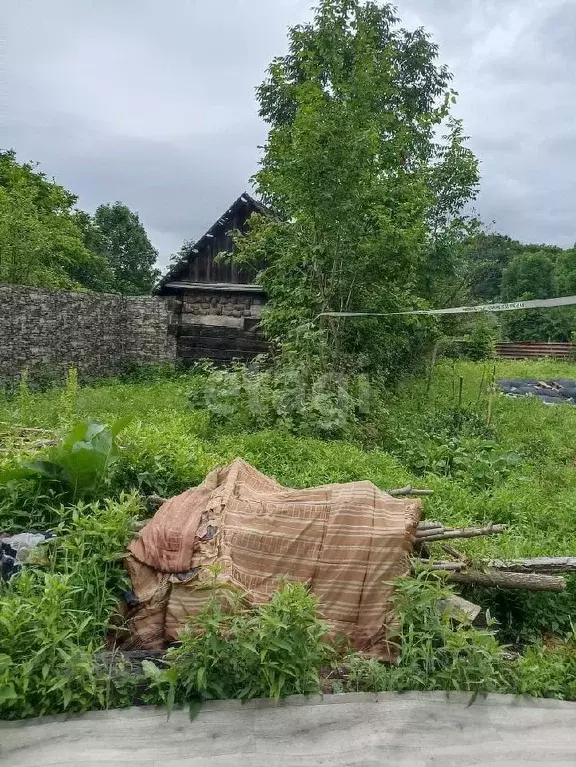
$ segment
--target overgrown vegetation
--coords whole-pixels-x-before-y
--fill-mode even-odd
[[[130,586],[122,564],[124,548],[130,539],[139,504],[136,496],[124,496],[115,501],[105,501],[88,506],[81,503],[71,507],[58,509],[52,527],[56,537],[38,548],[35,561],[7,582],[0,581],[0,717],[19,718],[63,711],[80,711],[131,702],[131,695],[123,698],[123,694],[134,687],[134,679],[120,677],[110,678],[108,672],[96,662],[95,655],[103,646],[106,635],[117,612],[120,596]]]
[[[160,698],[169,708],[175,704],[187,704],[208,699],[245,699],[261,697],[278,698],[292,694],[311,694],[320,692],[320,669],[331,666],[336,652],[326,637],[329,628],[318,617],[318,602],[301,583],[286,583],[280,586],[267,604],[252,609],[243,602],[243,595],[230,593],[224,601],[221,593],[210,600],[181,636],[181,644],[168,652],[165,658],[166,669],[162,670],[149,661],[144,670]]]
[[[95,497],[104,492],[109,484],[113,467],[119,457],[119,452],[116,439],[118,434],[130,421],[130,417],[115,421],[110,427],[91,421],[80,421],[74,424],[68,433],[49,450],[45,459],[25,460],[19,466],[0,475],[0,481],[6,484],[18,480],[39,477],[65,500],[72,501]]]
[[[9,533],[36,530],[53,533],[9,581],[0,581],[0,717],[15,718],[144,702],[194,706],[205,699],[306,694],[323,690],[433,689],[520,692],[572,699],[576,697],[576,577],[562,595],[474,591],[474,598],[486,608],[487,626],[481,630],[439,607],[451,592],[440,575],[421,574],[397,583],[400,660],[394,667],[358,656],[328,634],[315,599],[302,584],[285,583],[265,606],[250,606],[236,593],[224,602],[217,592],[161,662],[144,664],[144,678],[101,653],[125,629],[118,605],[129,584],[121,561],[149,492],[171,496],[199,483],[210,469],[240,456],[285,485],[297,487],[365,479],[384,489],[412,482],[435,490],[425,503],[428,515],[447,525],[508,523],[507,535],[467,540],[460,548],[472,560],[539,555],[573,555],[576,550],[575,408],[498,397],[494,384],[496,377],[574,377],[571,364],[478,362],[492,356],[496,328],[487,322],[464,323],[401,315],[344,320],[320,313],[360,310],[385,313],[470,299],[545,297],[572,285],[574,254],[482,236],[462,211],[477,191],[477,164],[450,109],[455,97],[436,48],[424,32],[401,29],[392,6],[366,0],[320,0],[312,22],[290,30],[288,55],[274,60],[257,96],[270,131],[256,185],[273,215],[253,218],[249,231],[237,237],[236,261],[258,267],[270,301],[262,324],[275,343],[276,360],[220,370],[205,365],[191,373],[134,371],[116,380],[81,389],[73,369],[62,389],[50,389],[49,376],[32,392],[25,370],[18,386],[0,402],[0,530]],[[75,197],[8,152],[0,153],[0,279],[32,285],[140,292],[151,287],[155,254],[135,214],[119,204],[99,208],[94,219],[74,209]],[[550,315],[513,316],[505,321],[512,336],[557,336],[572,330],[569,312],[559,325],[545,325]],[[428,362],[447,353],[438,342],[452,338],[451,361]],[[428,376],[406,377],[429,366]]]
[[[44,428],[55,438],[65,437],[76,422],[91,419],[105,425],[138,414],[118,436],[118,460],[90,503],[67,497],[41,476],[11,481],[0,488],[0,529],[9,532],[32,529],[55,532],[56,537],[39,548],[37,559],[0,588],[0,715],[9,718],[147,702],[175,705],[195,703],[208,697],[276,695],[315,690],[434,689],[497,690],[569,698],[575,697],[576,659],[573,618],[576,613],[576,582],[559,596],[476,589],[470,596],[489,610],[494,622],[482,630],[440,614],[436,605],[448,590],[440,576],[419,576],[398,585],[398,610],[402,620],[400,664],[393,667],[347,654],[345,647],[328,643],[312,597],[291,583],[266,607],[251,609],[241,601],[211,603],[156,672],[148,665],[145,680],[117,662],[98,661],[100,651],[122,626],[117,604],[128,585],[121,560],[135,520],[147,514],[141,499],[144,493],[174,494],[202,480],[208,470],[239,455],[290,487],[368,478],[384,489],[411,482],[433,488],[436,494],[425,501],[428,515],[450,525],[503,522],[511,526],[506,536],[468,540],[459,547],[474,559],[573,554],[576,549],[574,451],[575,409],[563,406],[549,408],[534,400],[513,400],[490,393],[494,364],[497,376],[545,378],[573,375],[570,363],[444,362],[438,364],[429,387],[426,380],[407,381],[395,392],[379,390],[360,420],[346,421],[335,440],[303,408],[300,422],[275,419],[263,430],[234,414],[246,399],[229,397],[230,415],[219,419],[208,409],[196,410],[187,404],[189,391],[201,389],[212,375],[214,388],[222,386],[221,372],[181,373],[134,383],[115,381],[79,389],[71,375],[67,389],[32,394],[25,385],[0,407],[4,469],[44,457],[57,446],[37,446],[37,432],[28,437],[22,428]]]

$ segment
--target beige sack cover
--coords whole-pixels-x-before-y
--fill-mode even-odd
[[[167,501],[129,546],[130,555],[127,565],[139,605],[129,616],[133,647],[146,647],[148,638],[157,640],[162,634],[165,643],[176,639],[189,616],[194,616],[214,589],[215,575],[207,566],[218,562],[217,585],[240,587],[253,604],[267,602],[283,576],[307,582],[320,601],[322,614],[336,632],[345,632],[358,650],[369,650],[385,658],[391,654],[386,639],[395,625],[390,603],[392,588],[388,581],[410,572],[409,558],[421,509],[420,500],[392,498],[368,481],[334,484],[300,490],[286,489],[239,458],[227,467],[212,471],[201,485]]]

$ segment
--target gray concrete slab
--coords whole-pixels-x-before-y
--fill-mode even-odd
[[[145,708],[100,712],[71,717],[56,717],[12,723],[0,722],[0,762],[15,767],[105,767],[110,764],[118,767],[303,767],[375,767],[388,764],[398,767],[421,767],[537,765],[576,765],[576,703],[491,695],[474,699],[467,693],[382,693],[330,695],[305,698],[299,695],[284,701],[227,701],[206,703],[193,722],[185,711],[174,711],[168,719],[165,710]]]

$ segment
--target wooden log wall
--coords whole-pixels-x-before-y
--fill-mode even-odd
[[[186,291],[179,300],[180,311],[177,317],[177,356],[181,362],[190,364],[201,359],[206,359],[221,363],[229,362],[234,360],[247,361],[269,350],[268,344],[259,329],[258,323],[263,302],[262,294],[248,291],[223,291],[196,288]]]
[[[257,330],[245,330],[238,328],[197,325],[181,326],[178,337],[177,350],[178,357],[184,364],[206,359],[222,363],[235,360],[246,361],[252,359],[257,355],[268,351],[268,345],[262,334]]]

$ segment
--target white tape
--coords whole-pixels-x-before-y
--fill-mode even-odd
[[[415,310],[383,313],[371,312],[323,312],[318,316],[347,317],[378,316],[417,315],[435,315],[469,313],[488,312],[495,312],[565,306],[576,305],[576,296],[567,296],[548,299],[539,299],[505,303],[479,305],[427,310]]]

